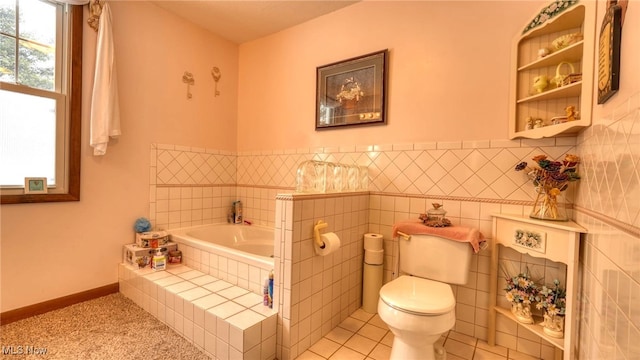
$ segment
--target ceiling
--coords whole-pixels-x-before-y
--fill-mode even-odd
[[[262,0],[255,1],[243,0],[178,0],[176,1],[152,1],[158,6],[163,8],[224,38],[238,44],[257,39],[280,31],[355,3],[361,0],[328,0],[320,1],[304,0],[284,1]]]

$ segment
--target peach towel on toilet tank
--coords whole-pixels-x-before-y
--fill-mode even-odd
[[[460,242],[470,242],[475,254],[479,252],[482,244],[486,241],[482,233],[477,228],[473,228],[461,226],[439,227],[430,227],[425,225],[419,220],[408,220],[397,222],[393,225],[392,237],[397,237],[397,232],[399,231],[409,235],[432,235]]]

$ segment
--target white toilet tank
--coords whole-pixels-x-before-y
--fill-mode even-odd
[[[400,270],[411,275],[451,284],[466,284],[468,277],[471,260],[472,250],[470,243],[456,241],[430,235],[411,235],[410,240],[406,240],[401,237],[398,239],[400,252]]]

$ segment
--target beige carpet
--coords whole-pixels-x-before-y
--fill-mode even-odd
[[[0,326],[0,342],[2,346],[0,357],[10,359],[105,359],[109,360],[132,359],[180,359],[187,360],[209,358],[186,340],[121,294],[117,293],[5,325]],[[34,355],[35,350],[46,351],[45,355]],[[26,354],[30,349],[33,354]]]

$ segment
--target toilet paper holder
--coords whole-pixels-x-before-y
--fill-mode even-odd
[[[318,220],[315,226],[314,227],[314,239],[316,243],[320,249],[324,249],[325,248],[325,244],[323,240],[321,239],[320,230],[325,228],[328,227],[328,224],[322,220]]]

